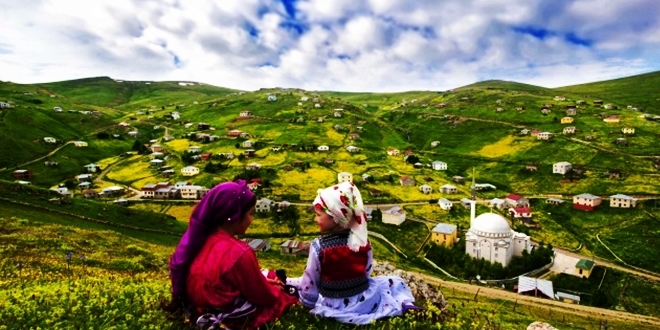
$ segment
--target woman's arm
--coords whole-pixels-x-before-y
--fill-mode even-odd
[[[274,285],[269,283],[266,277],[262,273],[254,253],[251,249],[247,249],[235,263],[232,268],[227,274],[227,280],[231,282],[240,292],[243,297],[254,306],[270,306],[275,304],[279,298],[279,289]]]

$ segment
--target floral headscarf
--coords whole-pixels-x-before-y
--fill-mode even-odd
[[[345,182],[323,189],[318,189],[318,195],[313,203],[315,209],[322,211],[331,216],[335,223],[344,228],[350,228],[351,232],[348,241],[348,245],[351,250],[357,251],[368,243],[368,236],[364,205],[359,191],[352,182]]]

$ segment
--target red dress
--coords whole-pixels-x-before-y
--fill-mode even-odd
[[[191,303],[200,310],[210,308],[230,312],[235,308],[234,303],[239,296],[256,307],[256,311],[241,319],[227,319],[223,323],[232,328],[247,329],[252,329],[277,319],[283,314],[288,307],[298,302],[296,297],[288,295],[277,287],[267,282],[259,267],[255,254],[249,246],[229,234],[219,231],[211,235],[200,252],[192,263],[187,280],[187,291]]]

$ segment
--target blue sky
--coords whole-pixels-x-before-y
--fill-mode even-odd
[[[0,79],[23,83],[54,81],[96,76],[106,76],[126,80],[186,80],[248,90],[264,87],[294,87],[313,90],[369,91],[444,90],[488,79],[503,79],[549,87],[555,87],[615,78],[660,70],[660,2],[656,0],[576,0],[568,1],[490,0],[477,1],[463,0],[247,0],[197,1],[169,0],[24,0],[0,3],[0,32]]]

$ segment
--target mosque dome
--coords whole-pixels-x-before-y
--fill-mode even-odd
[[[511,234],[511,229],[506,219],[500,215],[493,213],[483,213],[475,218],[472,222],[470,229],[474,231],[483,233],[492,234]]]

